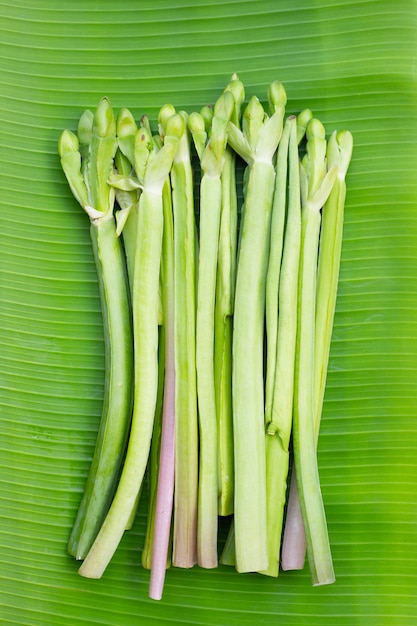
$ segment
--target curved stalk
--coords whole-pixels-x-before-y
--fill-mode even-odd
[[[120,242],[116,235],[116,227],[113,217],[96,221],[91,224],[90,231],[99,282],[105,342],[105,385],[103,409],[95,450],[84,493],[69,542],[69,552],[79,559],[83,559],[90,548],[101,526],[114,494],[121,465],[129,428],[132,404],[133,358],[133,339],[129,299],[127,289],[125,267]]]
[[[110,505],[116,486],[123,457],[131,417],[132,399],[131,389],[133,376],[132,339],[132,326],[126,270],[121,244],[117,236],[113,213],[114,201],[114,192],[108,183],[117,147],[115,119],[109,101],[103,97],[94,113],[87,111],[81,116],[78,127],[78,137],[69,131],[63,131],[58,146],[62,166],[73,194],[90,218],[90,232],[98,278],[103,319],[105,347],[105,384],[102,414],[93,458],[82,499],[68,544],[68,552],[78,559],[83,559],[93,543]]]
[[[117,548],[136,502],[148,461],[156,404],[158,385],[159,282],[163,229],[162,188],[170,170],[178,139],[175,135],[172,142],[166,143],[149,161],[147,165],[143,190],[139,201],[138,232],[134,268],[133,301],[134,355],[135,366],[133,415],[126,456],[118,487],[111,506],[99,533],[79,571],[82,576],[93,578],[101,577]]]

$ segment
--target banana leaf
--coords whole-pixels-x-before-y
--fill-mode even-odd
[[[168,0],[126,0],[122,3],[90,0],[3,0],[0,4],[0,188],[0,621],[1,625],[50,626],[125,626],[146,624],[334,626],[411,626],[417,623],[417,424],[417,3],[413,0],[206,0],[173,3]],[[309,106],[330,132],[347,127],[354,135],[354,154],[349,173],[340,282],[319,448],[319,464],[337,580],[333,586],[313,589],[308,570],[283,573],[276,580],[254,574],[240,574],[225,566],[211,571],[170,569],[161,603],[148,600],[149,573],[140,566],[147,510],[141,506],[134,528],[126,534],[103,579],[94,582],[77,576],[77,564],[65,551],[92,455],[103,398],[104,344],[97,282],[86,217],[71,196],[57,158],[57,139],[64,128],[75,130],[81,113],[108,95],[115,110],[128,106],[137,118],[146,112],[154,125],[159,107],[167,101],[190,112],[214,101],[234,71],[244,81],[248,95],[265,96],[268,84],[278,78],[287,88],[289,114]]]

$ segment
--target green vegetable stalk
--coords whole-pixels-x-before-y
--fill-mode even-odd
[[[312,578],[314,585],[328,584],[334,582],[334,574],[328,536],[327,526],[319,479],[314,426],[314,349],[317,261],[321,216],[321,209],[326,201],[336,178],[336,167],[331,168],[327,173],[325,130],[320,122],[313,118],[309,123],[307,129],[307,151],[300,168],[302,212],[301,251],[299,280],[297,346],[295,375],[294,418],[293,434],[294,440],[294,456],[298,489],[306,536],[307,550]]]
[[[279,293],[282,257],[283,251],[285,225],[287,210],[287,185],[288,163],[288,151],[290,132],[290,124],[288,119],[285,124],[282,136],[278,147],[276,165],[276,177],[271,219],[271,231],[266,284],[266,357],[265,390],[265,421],[267,426],[272,420],[272,407],[274,394],[277,352]],[[298,153],[297,155],[297,169],[298,167]]]
[[[235,73],[214,106],[205,106],[197,113],[176,112],[170,103],[161,108],[158,117],[159,133],[153,134],[146,115],[137,125],[129,109],[121,109],[116,122],[109,100],[103,97],[94,113],[87,109],[80,118],[77,135],[65,130],[58,143],[61,164],[73,194],[89,217],[92,247],[96,265],[105,339],[105,384],[102,414],[93,459],[67,549],[82,562],[79,573],[88,578],[101,578],[124,534],[133,524],[146,475],[149,479],[149,510],[142,565],[150,571],[149,598],[160,600],[168,566],[216,568],[219,516],[234,515],[220,561],[238,570],[278,577],[280,560],[282,570],[302,568],[307,550],[313,585],[329,584],[335,580],[317,459],[317,447],[326,381],[339,275],[346,187],[345,180],[352,153],[352,135],[347,131],[332,134],[327,143],[324,128],[308,108],[283,122],[287,98],[283,86],[277,80],[268,87],[268,112],[255,96],[240,113],[246,91]],[[236,171],[238,157],[244,160],[243,203],[238,227]],[[192,138],[200,161],[198,228],[191,151]],[[294,465],[286,504],[290,437],[293,441]],[[301,161],[299,145],[306,136],[305,153]],[[285,503],[288,512],[281,546]]]
[[[161,325],[159,330],[158,349],[158,387],[153,428],[152,433],[150,451],[146,473],[146,482],[148,501],[147,523],[146,528],[144,544],[141,557],[142,566],[146,569],[151,570],[152,566],[153,548],[155,540],[156,506],[158,486],[159,469],[161,449],[161,441],[163,414],[166,348],[166,331],[165,326]],[[135,506],[132,511],[131,520],[131,524],[135,518],[141,495],[142,489],[146,486],[143,485]],[[164,571],[168,564],[166,559],[164,565]],[[130,523],[125,530],[129,530]]]
[[[125,449],[125,445],[131,418],[133,366],[132,350],[133,342],[131,316],[125,262],[121,245],[116,233],[116,226],[113,214],[114,192],[107,182],[112,169],[117,146],[115,119],[109,102],[105,98],[100,101],[95,112],[86,111],[79,120],[78,137],[69,131],[63,131],[59,141],[59,152],[63,169],[73,193],[90,218],[90,232],[98,277],[103,319],[105,346],[105,386],[103,408],[95,450],[82,499],[68,545],[69,552],[78,559],[83,559],[90,548],[108,511],[115,489]]]
[[[137,243],[134,266],[133,307],[135,374],[133,415],[127,451],[118,487],[108,514],[92,547],[79,570],[83,577],[100,578],[117,548],[136,502],[148,460],[157,399],[158,379],[159,280],[163,230],[162,190],[172,165],[178,142],[184,130],[184,124],[181,116],[173,116],[168,122],[163,146],[159,151],[153,150],[151,139],[145,128],[139,128],[136,137],[136,145],[142,150],[146,140],[149,147],[139,206]],[[135,165],[140,156],[135,149]]]
[[[198,430],[195,334],[196,335],[196,229],[194,209],[193,174],[191,163],[190,145],[191,141],[187,127],[180,141],[174,159],[171,172],[172,198],[174,221],[174,230],[175,348],[175,414],[176,418],[175,475],[173,548],[173,565],[186,568],[192,567],[197,561],[197,513],[198,491]],[[160,133],[165,134],[166,119],[175,112],[171,105],[166,105],[161,109],[159,117]],[[188,116],[184,111],[180,115],[187,126]]]
[[[328,168],[337,167],[337,177],[323,211],[318,262],[315,343],[315,432],[317,438],[319,433],[330,351],[330,347],[336,304],[343,234],[344,212],[346,193],[346,184],[345,179],[352,155],[353,145],[353,138],[349,131],[333,132],[328,141],[327,150],[327,160]]]
[[[135,152],[139,154],[139,143],[136,139],[138,128],[131,112],[127,109],[121,109],[117,118],[117,132],[118,148],[115,158],[115,172],[109,177],[109,182],[114,188],[117,202],[119,209],[116,213],[117,234],[123,238],[131,296],[133,298],[134,272],[134,267],[136,251],[136,243],[138,235],[138,221],[139,201],[143,183],[144,164],[135,163]],[[141,494],[141,490],[137,497],[137,502],[131,513],[126,529],[130,530],[134,522]],[[147,154],[147,143],[144,144],[142,152]]]
[[[295,122],[288,120],[278,149],[276,169],[277,173],[277,178],[275,187],[272,217],[271,245],[268,263],[268,268],[266,294],[266,319],[267,341],[266,351],[267,355],[266,368],[265,411],[265,420],[267,425],[272,419],[271,415],[274,393],[277,352],[277,342],[279,309],[278,305],[285,224],[286,216],[287,186],[289,126],[296,123],[296,146],[300,143],[305,134],[306,126],[313,115],[308,108],[300,113]],[[300,182],[295,181],[297,190]],[[291,192],[291,181],[288,188]],[[294,148],[292,158],[295,158]],[[297,169],[298,167],[298,152],[297,154]]]
[[[196,328],[196,353],[197,387],[200,435],[197,545],[198,564],[202,567],[211,568],[217,566],[218,487],[217,434],[216,402],[214,368],[214,328],[217,269],[221,211],[221,195],[222,191],[221,176],[224,163],[227,138],[226,129],[234,104],[234,98],[230,92],[225,92],[215,104],[209,140],[204,142],[205,126],[203,117],[197,113],[190,114],[189,125],[200,159],[203,174],[200,185],[199,253]]]
[[[271,279],[270,292],[274,296],[268,304],[273,307],[272,320],[277,323],[272,325],[274,342],[270,347],[275,357],[270,414],[266,414],[266,464],[267,486],[268,562],[268,568],[261,573],[278,576],[281,537],[289,461],[289,446],[292,422],[295,359],[297,323],[297,304],[298,278],[301,238],[301,218],[299,165],[296,120],[294,115],[287,119],[278,151],[276,188],[274,200],[274,208],[278,214],[273,216],[273,227],[271,231],[271,251],[270,258],[273,262],[268,269],[267,285]],[[285,209],[286,169],[285,164],[288,154],[289,167],[288,202],[283,248],[281,243]],[[276,276],[276,266],[280,261],[280,252],[282,248],[282,261],[279,280]]]
[[[236,568],[242,572],[265,570],[267,566],[266,479],[265,450],[263,360],[263,347],[265,300],[265,287],[275,173],[272,160],[281,136],[286,98],[283,87],[278,83],[273,83],[268,91],[274,113],[267,119],[262,105],[256,98],[252,98],[245,110],[242,122],[242,131],[230,121],[228,128],[228,141],[231,146],[248,164],[247,180],[236,281],[233,346],[233,417],[235,464],[235,518]]]
[[[140,180],[136,177],[135,168],[135,139],[138,128],[131,112],[124,108],[119,113],[117,119],[117,132],[118,148],[115,159],[115,172],[110,178],[110,183],[119,184],[115,188],[116,200],[120,208],[116,213],[117,231],[119,236],[122,235],[126,257],[127,268],[131,290],[133,289],[134,273],[134,267],[138,221],[138,211],[141,189],[139,185],[143,183],[143,172],[139,171]],[[124,181],[124,185],[119,182]]]
[[[314,428],[317,446],[326,380],[337,293],[342,241],[346,187],[345,178],[352,154],[353,140],[350,132],[342,131],[338,133],[334,132],[329,139],[327,146],[327,168],[337,166],[337,177],[323,209],[319,248],[316,299],[315,332],[314,395]],[[305,536],[295,478],[291,482],[286,523],[283,542],[282,563],[283,569],[303,569],[305,557]]]
[[[215,307],[214,354],[214,367],[218,446],[218,477],[219,493],[218,512],[222,517],[233,514],[234,488],[233,420],[232,411],[232,346],[234,299],[236,276],[238,216],[236,180],[236,153],[227,145],[225,152],[223,169],[221,175],[221,210]],[[231,120],[238,128],[240,125],[240,108],[245,96],[243,83],[234,75],[224,91],[230,91],[234,99],[234,105]]]
[[[153,549],[155,542],[155,528],[157,516],[157,499],[160,465],[162,431],[164,408],[165,383],[167,330],[163,300],[165,296],[165,286],[163,277],[166,252],[165,248],[166,214],[165,200],[167,191],[170,187],[168,177],[164,184],[162,195],[163,209],[163,224],[164,222],[160,271],[159,296],[160,302],[159,319],[158,362],[158,388],[154,423],[147,469],[148,512],[144,546],[142,553],[142,566],[148,569],[152,569]],[[157,134],[153,135],[148,117],[144,114],[140,121],[140,127],[147,131],[144,137],[152,137],[152,151],[158,152],[162,145],[162,138]],[[129,219],[125,226],[129,230],[133,225]],[[138,172],[138,176],[143,180],[144,172]],[[136,507],[132,512],[132,519],[136,516]],[[164,563],[164,571],[168,564],[166,559]],[[141,496],[141,491],[138,496],[137,506]],[[138,142],[136,142],[136,151],[138,151]],[[148,161],[144,161],[144,168]]]
[[[163,319],[164,357],[163,362],[164,378],[160,452],[158,467],[158,481],[156,493],[156,500],[149,595],[152,599],[160,599],[162,595],[166,570],[171,562],[170,545],[175,477],[175,322],[174,273],[174,227],[173,222],[171,189],[169,180],[164,184],[163,195],[164,226],[163,241],[163,247],[161,263],[161,285],[163,312]]]

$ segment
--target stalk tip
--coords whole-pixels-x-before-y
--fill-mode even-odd
[[[301,111],[297,117],[297,140],[299,144],[305,136],[307,127],[309,123],[313,117],[313,112],[309,109],[305,109]]]
[[[208,133],[211,128],[212,121],[214,114],[213,107],[209,105],[205,105],[200,111],[200,115],[201,115],[204,121],[205,125],[205,131]]]
[[[100,101],[97,107],[94,115],[93,130],[96,134],[98,136],[103,138],[116,135],[116,123],[112,107],[107,97],[103,97]]]
[[[188,119],[188,127],[191,133],[204,133],[206,128],[205,125],[205,121],[203,117],[200,113],[196,112],[192,112]]]
[[[130,135],[134,135],[137,129],[137,125],[132,114],[128,108],[122,108],[119,112],[117,119],[117,133],[118,137],[123,138]]]
[[[345,178],[351,160],[353,149],[353,136],[348,130],[343,130],[333,134],[328,143],[328,161],[329,167],[333,165],[337,165],[339,178]]]
[[[272,113],[281,108],[285,108],[287,101],[287,96],[286,91],[284,87],[280,81],[276,80],[270,84],[268,91],[268,99]]]
[[[94,113],[88,109],[84,111],[79,120],[77,132],[80,145],[89,145],[91,142],[93,124],[94,118]]]
[[[161,107],[159,111],[158,118],[159,133],[163,137],[165,133],[165,129],[167,121],[171,116],[176,114],[176,108],[171,104],[167,103]]]
[[[77,136],[73,132],[68,130],[64,130],[61,135],[58,141],[58,151],[61,158],[65,157],[68,153],[77,152],[79,149],[79,141]]]
[[[214,115],[223,119],[228,120],[231,118],[233,111],[235,107],[235,99],[233,95],[230,91],[224,91],[218,99],[214,107]]]
[[[175,137],[179,139],[181,138],[185,130],[185,121],[181,114],[176,113],[170,116],[166,121],[165,132],[165,136],[169,135]]]
[[[325,129],[323,124],[318,119],[313,117],[308,123],[306,131],[307,139],[309,140],[314,138],[325,139]]]
[[[252,96],[243,114],[242,125],[242,130],[251,147],[255,148],[258,140],[259,134],[265,119],[265,111],[260,101],[256,96]]]
[[[231,80],[223,92],[231,92],[235,101],[238,106],[244,101],[245,97],[245,91],[243,83],[238,77],[237,74],[233,74]]]

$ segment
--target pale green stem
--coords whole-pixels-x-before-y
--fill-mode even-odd
[[[321,219],[320,210],[306,202],[302,212],[302,234],[299,287],[298,329],[294,403],[294,425],[293,429],[294,445],[294,455],[298,489],[305,530],[307,549],[313,585],[329,584],[335,581],[325,513],[320,486],[316,450],[316,441],[314,429],[314,370],[315,304],[318,245]]]
[[[161,443],[162,416],[163,406],[163,397],[165,366],[165,327],[160,325],[159,334],[158,367],[158,389],[150,452],[147,469],[148,487],[148,506],[147,525],[143,550],[141,560],[143,568],[151,570],[152,565],[152,557],[155,529],[156,506],[159,466],[159,462]],[[136,514],[136,510],[137,506],[135,506],[132,513]]]
[[[319,435],[321,418],[326,382],[333,325],[336,303],[343,233],[344,211],[346,192],[345,180],[338,177],[323,211],[319,258],[318,263],[316,320],[315,389],[315,431],[317,440]]]
[[[275,379],[277,351],[278,317],[278,300],[285,224],[286,214],[287,192],[288,149],[290,125],[287,119],[278,148],[276,170],[276,177],[271,222],[271,238],[266,285],[266,377],[265,400],[265,419],[266,425],[271,421],[271,417]]]
[[[196,357],[198,404],[200,431],[200,449],[198,509],[199,510],[197,543],[198,563],[201,567],[212,568],[217,566],[218,486],[217,466],[217,428],[214,371],[214,319],[217,265],[221,207],[221,184],[220,175],[212,176],[205,174],[202,179],[200,189],[200,227],[196,331]]]
[[[155,522],[154,529],[154,541],[152,549],[151,575],[149,589],[149,596],[157,600],[162,598],[166,570],[171,564],[170,546],[175,476],[175,369],[174,294],[174,244],[171,187],[168,179],[163,188],[164,228],[163,239],[163,248],[161,264],[161,274],[162,296],[164,319],[164,336],[165,346],[163,363],[165,371],[163,394],[163,404],[162,425]]]
[[[120,208],[115,214],[118,236],[122,235],[131,298],[133,298],[134,272],[134,268],[136,249],[138,222],[138,213],[139,201],[141,189],[127,190],[122,190],[116,187],[115,190],[116,200]],[[132,164],[119,148],[116,154],[115,160],[115,164],[118,176],[123,176],[130,180],[132,173]],[[135,507],[133,508],[125,530],[130,530],[134,523],[142,489],[140,490]],[[113,183],[112,177],[110,177],[110,184]],[[131,138],[133,145],[135,140]]]
[[[315,360],[314,383],[314,428],[317,447],[318,442],[327,376],[331,342],[336,305],[343,235],[344,211],[346,196],[346,188],[345,177],[351,156],[352,148],[352,138],[349,132],[343,131],[339,134],[334,133],[329,141],[330,153],[334,147],[339,144],[340,154],[331,154],[328,158],[328,165],[338,165],[338,175],[323,210],[319,249],[317,282],[315,329]]]
[[[328,142],[327,161],[328,166],[338,165],[338,175],[323,210],[319,249],[316,306],[314,399],[315,407],[314,427],[317,446],[318,441],[327,373],[331,339],[336,302],[343,232],[344,208],[346,192],[345,177],[351,157],[353,140],[349,132],[343,131],[339,133],[334,132]],[[302,569],[304,565],[306,545],[304,530],[294,471],[291,483],[282,554],[282,569]]]
[[[175,413],[176,417],[175,489],[174,502],[173,561],[174,566],[190,568],[197,562],[197,510],[198,488],[198,428],[195,343],[196,321],[196,298],[195,294],[196,276],[196,229],[194,211],[193,178],[190,156],[189,138],[185,134],[175,158],[171,173],[172,195],[174,218],[175,281],[175,353],[176,385]]]
[[[267,539],[268,561],[267,567],[258,571],[262,574],[270,576],[277,577],[279,572],[279,558],[284,507],[285,501],[289,459],[288,447],[285,447],[277,434],[273,435],[267,433],[265,442],[266,454],[267,516]]]
[[[215,363],[214,367],[218,441],[218,474],[219,496],[219,515],[225,516],[233,513],[234,483],[233,428],[232,405],[232,345],[234,294],[236,275],[237,234],[237,199],[235,173],[235,166],[236,156],[229,147],[225,154],[225,160],[221,177],[222,189],[222,204],[219,243],[215,311],[214,356]]]
[[[126,256],[126,260],[131,289],[133,284],[134,268],[136,249],[136,245],[138,222],[138,211],[139,203],[135,203],[130,211],[123,229],[123,239]]]
[[[110,505],[117,483],[130,423],[132,403],[133,361],[133,344],[132,327],[126,275],[120,241],[116,235],[116,228],[113,215],[96,221],[91,224],[90,231],[98,277],[103,317],[105,348],[105,385],[103,409],[94,455],[83,496],[69,542],[68,551],[77,559],[83,559],[86,555],[96,537]]]
[[[68,551],[81,560],[88,551],[109,508],[118,477],[125,450],[125,443],[131,416],[131,385],[133,374],[132,343],[132,329],[127,280],[122,249],[116,233],[116,227],[113,215],[114,201],[114,191],[107,182],[113,168],[117,147],[115,118],[109,101],[104,97],[99,103],[95,112],[85,111],[78,123],[78,137],[69,131],[64,131],[59,139],[58,148],[62,166],[73,194],[91,219],[90,231],[96,265],[102,307],[105,347],[105,385],[102,414],[96,446],[83,497],[69,542]]]
[[[126,457],[119,484],[109,512],[93,545],[79,571],[82,576],[93,578],[100,578],[105,570],[120,542],[141,487],[148,459],[154,419],[158,384],[158,319],[159,299],[158,290],[163,227],[162,198],[160,194],[144,189],[140,199],[139,224],[134,276],[133,318],[135,343],[134,347],[135,361],[134,410]]]
[[[272,576],[278,576],[280,545],[283,521],[283,513],[286,496],[289,459],[289,446],[292,422],[297,318],[297,300],[301,234],[301,211],[299,169],[296,118],[291,116],[287,122],[289,133],[289,151],[288,155],[289,167],[289,179],[288,206],[282,258],[281,274],[279,282],[278,301],[275,305],[278,311],[275,345],[270,346],[276,353],[276,359],[270,418],[266,425],[267,509],[268,537],[268,567],[263,573]],[[271,247],[274,245],[272,232]],[[281,184],[286,184],[284,179]]]
[[[218,449],[214,354],[215,308],[218,257],[222,199],[222,189],[221,174],[223,168],[226,145],[226,129],[234,104],[233,94],[228,92],[221,95],[215,106],[207,144],[204,118],[198,114],[191,114],[189,121],[189,126],[200,160],[203,174],[200,185],[199,253],[198,272],[196,329],[196,351],[197,389],[200,435],[197,549],[198,563],[201,567],[212,568],[217,566],[218,488]]]
[[[245,110],[242,121],[242,131],[233,123],[228,124],[228,141],[230,146],[248,162],[244,180],[244,211],[239,244],[235,298],[233,341],[233,361],[232,374],[235,489],[234,516],[235,525],[236,567],[239,572],[259,571],[267,568],[266,477],[264,411],[264,328],[266,277],[269,248],[271,213],[275,179],[275,172],[272,160],[281,137],[284,109],[286,98],[285,92],[276,82],[269,89],[268,95],[273,113],[269,118],[265,118],[265,111],[257,98],[252,98]]]
[[[138,221],[139,201],[137,200],[132,206],[123,229],[123,243],[126,255],[126,262],[130,285],[132,291],[134,276],[136,245],[136,235],[138,228]]]
[[[134,265],[137,235],[139,198],[141,190],[139,189],[127,191],[116,188],[115,192],[116,196],[116,200],[120,208],[116,215],[118,230],[122,234],[124,247],[126,258],[126,262],[130,288],[132,292],[134,277]],[[118,150],[115,160],[115,164],[117,169],[117,173],[122,176],[130,177],[132,172],[132,165],[128,159]]]
[[[263,345],[265,304],[265,289],[267,262],[269,248],[270,222],[275,175],[272,163],[256,160],[250,165],[245,202],[245,211],[237,270],[234,322],[233,351],[233,415],[235,462],[235,510],[236,566],[240,572],[258,571],[267,568],[266,495],[265,434],[264,423]]]

